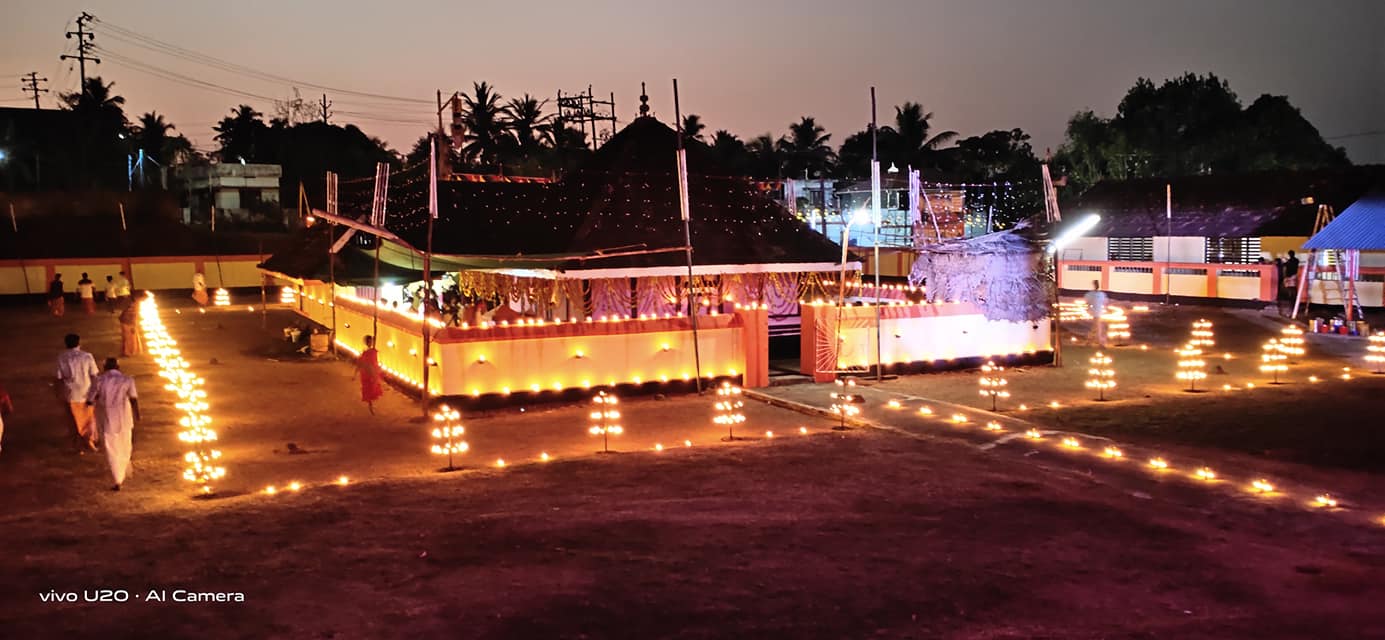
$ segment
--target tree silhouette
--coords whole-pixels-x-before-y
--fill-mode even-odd
[[[498,166],[500,162],[500,155],[504,147],[508,124],[507,120],[509,115],[501,103],[502,96],[487,82],[474,82],[472,93],[462,95],[463,107],[461,118],[465,130],[461,152],[463,160],[473,165],[488,166]]]

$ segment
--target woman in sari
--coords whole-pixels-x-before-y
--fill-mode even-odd
[[[364,340],[366,348],[360,355],[356,362],[356,372],[353,378],[358,376],[360,380],[362,401],[366,403],[371,414],[374,415],[373,403],[383,395],[383,389],[378,361],[378,352],[374,347],[374,336],[366,336]]]
[[[123,356],[131,356],[140,355],[143,351],[139,325],[139,301],[144,296],[130,296],[125,298],[124,307],[119,314],[119,321],[121,329],[122,347]]]

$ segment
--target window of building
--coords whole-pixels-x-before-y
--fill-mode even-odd
[[[1116,261],[1125,261],[1148,262],[1153,261],[1153,237],[1109,237],[1107,244],[1107,260]]]
[[[1232,264],[1248,264],[1259,263],[1261,256],[1260,237],[1232,238],[1207,238],[1205,246],[1205,262],[1209,263]]]

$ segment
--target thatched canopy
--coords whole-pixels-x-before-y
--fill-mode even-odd
[[[1053,283],[1045,269],[1046,234],[1023,222],[1015,228],[976,237],[920,245],[916,249],[919,255],[909,276],[910,283],[916,286],[926,283],[926,295],[930,302],[973,302],[990,320],[1033,321],[1048,317]]]

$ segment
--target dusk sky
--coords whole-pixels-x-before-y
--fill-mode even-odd
[[[1345,146],[1354,162],[1385,162],[1385,4],[1378,0],[1191,0],[1133,2],[1114,0],[829,1],[709,0],[690,4],[661,1],[403,2],[365,3],[243,0],[235,3],[122,1],[6,0],[0,34],[0,106],[23,106],[18,76],[33,70],[51,79],[44,106],[54,107],[57,92],[77,88],[76,65],[57,60],[73,43],[62,35],[82,9],[118,27],[207,55],[296,80],[345,89],[418,99],[428,104],[372,101],[329,92],[335,110],[373,116],[338,115],[404,151],[435,120],[434,92],[469,88],[473,80],[491,81],[507,98],[528,92],[544,98],[592,85],[600,96],[614,91],[622,123],[636,114],[640,82],[646,80],[656,116],[672,119],[671,77],[680,79],[683,111],[700,114],[711,132],[723,128],[748,138],[768,131],[780,136],[801,115],[815,116],[832,133],[834,146],[869,119],[868,87],[877,86],[882,122],[892,117],[892,105],[916,100],[935,113],[935,127],[972,135],[998,128],[1020,127],[1032,135],[1036,153],[1060,145],[1065,121],[1080,108],[1110,116],[1124,93],[1140,75],[1159,80],[1187,71],[1212,72],[1228,80],[1245,105],[1262,93],[1285,94],[1333,145]],[[108,56],[87,72],[115,82],[131,119],[150,109],[163,113],[202,150],[214,149],[212,124],[240,102],[272,114],[272,102],[220,93],[159,77]],[[115,37],[97,22],[97,45],[145,65],[260,96],[290,96],[291,85],[224,71],[133,45]],[[316,98],[322,91],[303,86],[303,96]]]

